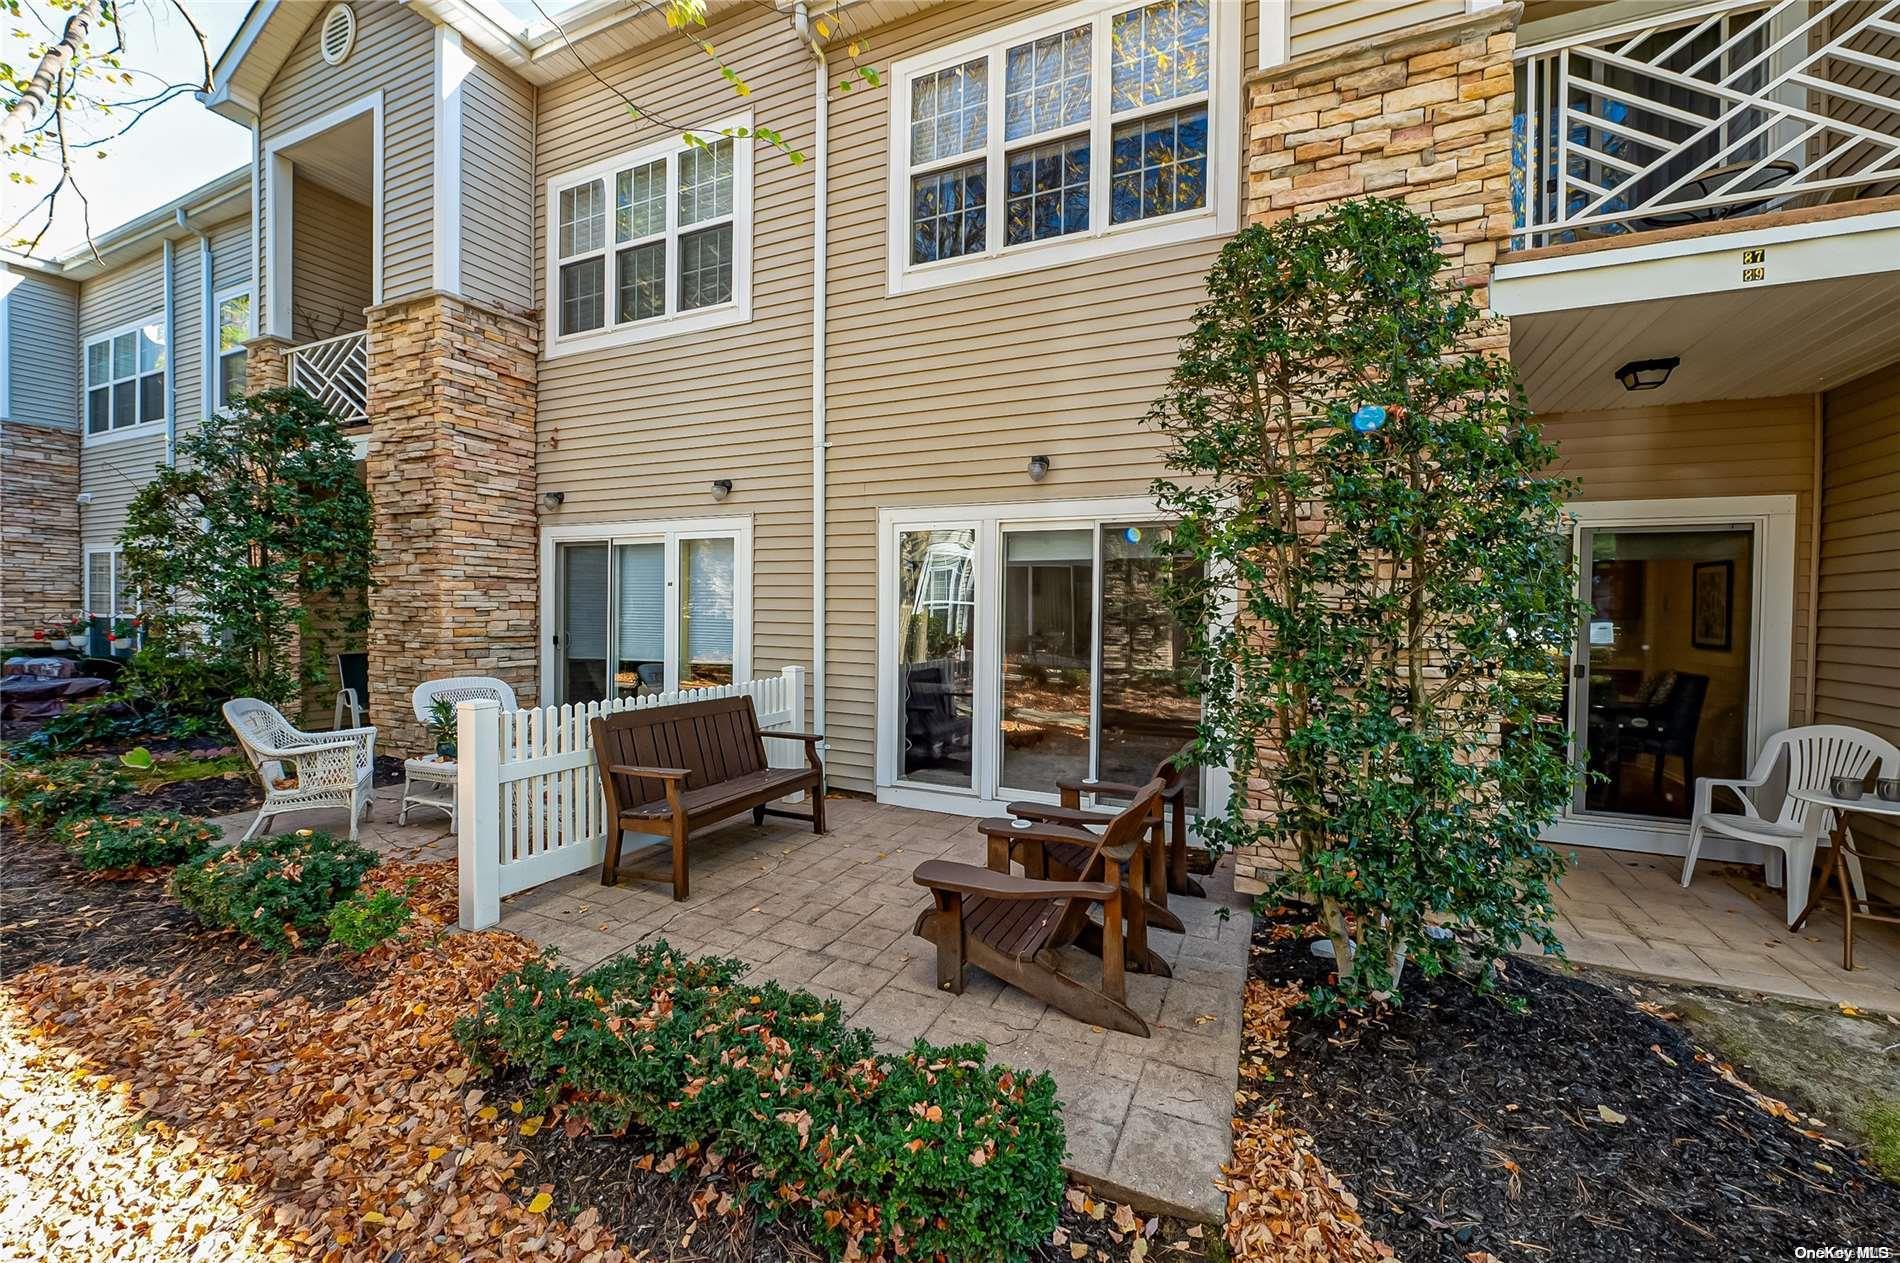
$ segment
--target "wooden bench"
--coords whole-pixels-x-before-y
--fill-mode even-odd
[[[818,736],[805,733],[761,730],[752,698],[742,696],[627,711],[593,719],[590,726],[610,823],[601,876],[603,886],[616,883],[623,835],[629,831],[667,837],[671,841],[674,900],[689,897],[687,839],[694,829],[750,811],[759,825],[768,813],[811,822],[815,833],[826,832],[822,765],[817,752]],[[803,741],[808,766],[780,770],[766,765],[764,737]],[[802,791],[811,794],[811,815],[769,808],[766,804]]]

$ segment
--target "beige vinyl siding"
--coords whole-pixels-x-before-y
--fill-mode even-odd
[[[1297,57],[1376,38],[1407,27],[1465,13],[1464,0],[1291,0],[1289,57]],[[1249,3],[1250,15],[1259,6]]]
[[[434,26],[405,4],[385,3],[355,4],[358,32],[354,50],[340,67],[324,63],[317,44],[320,24],[313,20],[263,96],[260,137],[263,143],[380,89],[384,110],[383,298],[391,299],[428,290],[432,284]],[[259,162],[259,198],[262,205],[268,173]],[[312,5],[313,17],[324,6]]]
[[[539,368],[538,487],[566,493],[563,507],[542,519],[547,526],[749,515],[754,528],[752,670],[756,676],[811,662],[811,164],[795,165],[775,149],[758,145],[753,154],[752,320],[746,324],[553,359]],[[675,125],[707,124],[748,109],[808,153],[813,142],[813,67],[783,14],[748,9],[705,32],[727,63],[741,69],[752,94],[739,99],[700,49],[684,41],[667,41],[657,53],[605,62],[597,68],[605,81]],[[535,207],[536,296],[544,293],[547,179],[673,135],[677,128],[635,121],[619,96],[591,76],[581,74],[539,91]],[[735,482],[731,498],[716,504],[709,486],[722,477]]]
[[[478,55],[463,85],[461,250],[463,292],[474,299],[523,306],[539,306],[533,290],[535,92],[532,86]]]
[[[373,302],[371,250],[373,219],[369,208],[299,175],[295,180],[292,237],[292,341],[299,343],[324,339],[365,328],[364,310]]]
[[[10,269],[0,284],[11,286],[5,291],[7,342],[3,352],[7,357],[8,398],[4,402],[5,420],[66,429],[78,427],[80,414],[81,349],[78,337],[78,287],[59,278]]]
[[[81,511],[81,537],[87,547],[108,544],[116,538],[132,495],[150,479],[164,455],[164,434],[161,426],[147,434],[82,445],[80,490],[94,497]],[[162,254],[158,249],[81,284],[79,301],[80,345],[94,336],[138,320],[162,321],[164,307]],[[168,351],[168,370],[175,364]],[[83,358],[80,369],[83,390]]]
[[[1800,396],[1554,414],[1539,417],[1546,435],[1560,447],[1555,472],[1580,481],[1580,501],[1793,494],[1798,497],[1790,716],[1798,723],[1808,714],[1806,610],[1812,571],[1813,397]]]
[[[1145,496],[1160,465],[1160,443],[1140,421],[1165,385],[1196,306],[1204,299],[1203,278],[1224,240],[1123,251],[1100,259],[888,297],[886,232],[888,93],[879,91],[834,100],[832,115],[829,408],[828,741],[832,784],[862,792],[874,789],[878,609],[876,533],[879,509],[936,504],[1011,503]],[[1020,18],[1033,8],[960,4],[869,34],[881,60],[894,61]],[[1024,472],[1031,455],[1048,455],[1053,470],[1039,485]],[[1255,39],[1257,5],[1247,5],[1247,35]]]
[[[1816,676],[1816,721],[1864,728],[1900,745],[1900,363],[1828,392],[1824,397],[1823,515]],[[1863,815],[1850,819],[1857,835],[1878,839],[1891,850],[1900,850],[1900,829]]]
[[[249,282],[252,266],[252,243],[251,224],[249,218],[240,218],[210,229],[213,248],[213,289],[220,291]]]

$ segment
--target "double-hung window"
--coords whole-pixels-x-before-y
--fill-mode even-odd
[[[248,289],[239,289],[216,296],[217,323],[211,363],[208,367],[215,385],[215,406],[225,408],[234,396],[244,391],[246,382],[246,343],[251,335],[251,296]]]
[[[1231,232],[1237,220],[1239,6],[1218,0],[1090,0],[893,66],[889,283],[896,292],[1089,257],[1117,249]]]
[[[165,334],[162,320],[156,317],[89,340],[85,348],[86,402],[86,437],[91,441],[165,419],[167,371]]]
[[[750,315],[749,281],[752,165],[751,141],[718,134],[751,127],[749,117],[711,127],[693,143],[679,136],[551,180],[548,186],[549,309],[554,315],[549,355],[642,340],[743,321]]]

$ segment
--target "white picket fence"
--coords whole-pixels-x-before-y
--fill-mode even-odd
[[[590,721],[595,717],[633,710],[744,695],[752,697],[763,730],[796,730],[803,719],[805,699],[804,667],[786,667],[781,675],[732,684],[589,704],[504,711],[492,700],[464,701],[457,706],[457,790],[459,921],[464,929],[486,928],[499,922],[501,897],[598,865],[603,860],[606,837],[605,803],[591,744]],[[779,768],[804,766],[804,751],[799,742],[766,741],[768,764]]]

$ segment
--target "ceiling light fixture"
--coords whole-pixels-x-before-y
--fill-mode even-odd
[[[1627,392],[1657,389],[1664,385],[1672,372],[1680,363],[1679,357],[1671,356],[1663,358],[1627,362],[1616,370],[1615,375]]]

